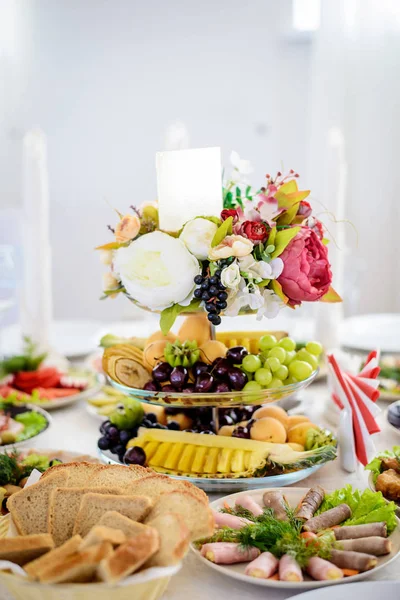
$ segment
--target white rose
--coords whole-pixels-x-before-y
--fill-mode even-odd
[[[180,235],[180,238],[192,254],[199,260],[206,260],[211,247],[211,242],[218,228],[216,224],[204,218],[196,218],[186,223]]]
[[[240,273],[240,269],[237,263],[235,262],[230,265],[222,270],[221,275],[221,281],[224,286],[229,289],[234,289],[238,287],[240,282],[241,277]]]
[[[115,251],[113,267],[130,297],[151,310],[162,310],[176,303],[186,302],[190,299],[195,286],[194,277],[200,273],[200,267],[198,261],[187,249],[182,241],[160,231],[156,231],[141,236],[132,242],[129,246],[120,248]]]

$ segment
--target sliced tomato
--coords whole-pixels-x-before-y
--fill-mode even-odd
[[[37,387],[34,391],[38,393],[38,394],[41,399],[51,400],[55,399],[74,395],[80,392],[79,390],[73,389],[51,388],[47,388]]]

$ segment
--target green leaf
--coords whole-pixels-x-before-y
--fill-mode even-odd
[[[119,248],[128,246],[130,242],[125,242],[121,243],[117,242],[111,242],[97,247],[95,247],[95,250],[114,250],[119,249]]]
[[[336,303],[342,302],[342,299],[339,294],[335,291],[333,287],[331,286],[328,291],[320,300],[321,302]]]
[[[272,281],[271,286],[276,295],[287,305],[289,305],[288,302],[288,298],[283,292],[281,284],[275,279],[273,280]]]
[[[228,217],[220,226],[216,232],[213,238],[211,243],[211,247],[215,247],[219,245],[226,236],[232,234],[232,229],[233,219],[232,217]]]
[[[282,214],[278,217],[277,221],[279,225],[286,225],[291,224],[295,217],[296,217],[298,209],[298,203],[297,203],[292,206],[292,207],[288,209]]]
[[[201,217],[195,217],[198,218],[202,218],[207,220],[219,226],[221,225],[221,219],[217,217],[213,216],[205,216]]]
[[[275,258],[281,255],[284,250],[295,237],[300,230],[300,227],[291,227],[277,232],[275,237],[274,246],[275,244],[275,249],[271,256]],[[269,239],[267,243],[270,243]]]
[[[259,288],[260,287],[267,287],[269,284],[271,280],[269,279],[265,279],[263,280],[257,284]]]
[[[249,184],[246,188],[245,194],[246,198],[251,199],[250,190],[251,192],[251,187]]]
[[[234,208],[233,196],[231,191],[226,191],[226,193],[224,195],[223,203],[223,207],[227,209]]]
[[[322,241],[322,242],[324,245],[328,245],[330,242],[331,241],[327,238],[323,238]]]
[[[267,246],[274,245],[275,247],[275,241],[277,230],[276,226],[275,226],[271,228],[267,242]]]
[[[163,334],[166,336],[174,324],[177,317],[183,312],[195,312],[199,309],[201,301],[196,299],[191,302],[188,306],[182,306],[178,304],[175,304],[165,309],[161,312],[160,321],[160,328]]]

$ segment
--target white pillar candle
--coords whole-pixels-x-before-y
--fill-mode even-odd
[[[35,129],[28,132],[23,138],[23,209],[22,213],[23,223],[23,282],[20,301],[20,321],[22,334],[28,336],[42,348],[47,349],[49,345],[49,332],[52,319],[51,253],[49,234],[49,201],[46,136],[40,129]]]
[[[203,148],[186,150],[163,152],[157,153],[156,158],[158,197],[160,229],[168,231],[177,231],[189,220],[198,216],[219,216],[223,207],[222,196],[221,148]]]

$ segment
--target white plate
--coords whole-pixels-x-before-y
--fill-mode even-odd
[[[400,354],[400,314],[392,313],[383,313],[381,314],[369,314],[352,317],[343,321],[340,330],[341,345],[349,349],[353,349],[358,351],[367,352],[377,348],[386,353]]]
[[[388,419],[388,415],[390,407],[393,404],[399,405],[400,404],[400,400],[394,402],[386,409],[384,414],[385,420],[387,424],[396,434],[400,436],[400,427],[397,427],[390,423]]]
[[[364,600],[375,600],[383,596],[387,600],[399,600],[399,582],[393,581],[381,582],[383,581],[365,583],[347,583],[341,586],[340,591],[340,600],[356,600],[360,598]],[[295,596],[295,600],[338,600],[337,590],[331,588],[327,588],[322,590],[312,590]]]
[[[270,587],[284,589],[302,589],[315,588],[349,582],[358,581],[363,579],[383,568],[398,556],[400,552],[400,522],[398,519],[398,527],[390,536],[393,543],[393,551],[390,555],[378,558],[378,565],[372,570],[339,580],[321,581],[317,581],[309,579],[302,582],[288,582],[262,579],[245,575],[245,568],[248,563],[244,563],[232,565],[217,565],[201,556],[200,552],[192,545],[191,548],[202,562],[208,566],[221,574],[243,582],[265,587]],[[210,503],[210,507],[217,511],[223,507],[225,503],[233,507],[237,498],[243,495],[249,495],[263,507],[262,499],[264,492],[271,491],[271,487],[266,489],[253,490],[229,495]],[[291,507],[296,507],[309,489],[310,488],[275,488],[275,491],[282,491]]]
[[[17,442],[10,444],[0,445],[0,452],[4,452],[10,450],[14,448],[19,448],[30,444],[33,440],[37,441],[38,437],[45,433],[51,425],[52,421],[52,417],[43,408],[36,405],[27,403],[23,406],[26,406],[28,410],[36,412],[41,414],[45,417],[47,421],[47,425],[44,429],[34,436],[30,438],[23,441]]]

